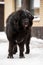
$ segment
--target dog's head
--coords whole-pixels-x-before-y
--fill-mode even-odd
[[[20,20],[19,21],[20,25],[21,25],[26,28],[27,27],[31,27],[33,23],[33,21],[32,21],[34,18],[28,10],[20,10],[19,13],[20,14],[19,18]]]
[[[34,18],[28,10],[22,10],[24,9],[20,10],[15,13],[15,17],[13,18],[15,18],[14,25],[17,29],[18,28],[20,27],[18,26],[26,28],[28,27],[31,27],[33,23],[32,21],[33,19]]]

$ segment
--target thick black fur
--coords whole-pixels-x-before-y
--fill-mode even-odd
[[[32,21],[33,19],[34,18],[28,10],[21,10],[23,9],[16,11],[18,12],[14,12],[7,18],[6,25],[6,33],[9,43],[9,51],[8,58],[13,58],[13,53],[14,55],[17,51],[17,44],[19,46],[20,54],[20,58],[23,58],[24,56],[23,52],[24,50],[24,44],[26,44],[26,53],[27,55],[30,51],[29,46],[31,35],[31,27],[33,23]],[[29,26],[25,27],[25,24]],[[26,23],[25,21],[26,19]],[[24,19],[25,19],[25,20],[24,21]]]

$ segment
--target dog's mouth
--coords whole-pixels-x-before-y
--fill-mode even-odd
[[[29,24],[27,20],[26,22],[23,23],[23,25],[25,28],[28,27]]]
[[[27,26],[28,28],[29,23],[27,20],[24,24],[25,29]]]
[[[25,28],[29,26],[25,24],[25,26],[24,24]]]

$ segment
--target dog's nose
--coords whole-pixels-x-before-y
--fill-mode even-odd
[[[26,21],[25,24],[26,26],[28,23],[28,21]]]

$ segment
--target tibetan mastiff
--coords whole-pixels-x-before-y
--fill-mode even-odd
[[[20,58],[23,58],[24,57],[24,52],[23,54],[24,50],[24,43],[26,46],[26,52],[25,53],[28,54],[29,54],[30,51],[29,46],[31,35],[31,27],[33,23],[32,21],[34,17],[33,17],[29,11],[27,10],[26,10],[21,9],[17,11],[12,13],[7,19],[6,24],[6,32],[7,38],[9,42],[9,51],[8,58],[13,58],[13,54],[16,54],[17,50],[17,46],[18,44],[20,53],[19,54]]]

